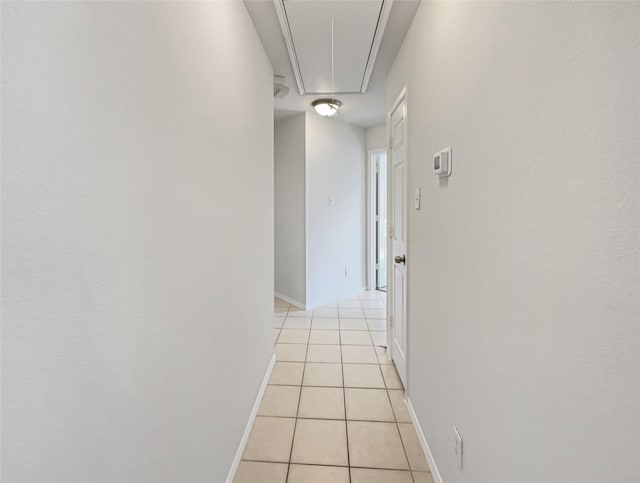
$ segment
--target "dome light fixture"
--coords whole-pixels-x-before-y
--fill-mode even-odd
[[[325,98],[323,99],[318,99],[312,102],[312,106],[318,114],[324,117],[329,117],[335,115],[341,107],[342,103],[341,101],[336,99],[330,98]]]

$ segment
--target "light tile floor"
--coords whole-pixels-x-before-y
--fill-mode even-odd
[[[234,483],[434,483],[404,401],[404,391],[394,366],[385,349],[385,294],[380,292],[365,292],[354,297],[308,311],[301,310],[279,299],[275,299],[274,332],[277,361],[262,401]]]

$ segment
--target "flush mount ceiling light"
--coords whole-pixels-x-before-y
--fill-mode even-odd
[[[327,99],[318,99],[312,102],[312,106],[318,114],[325,117],[329,117],[335,115],[341,107],[342,102],[336,99],[325,98]]]

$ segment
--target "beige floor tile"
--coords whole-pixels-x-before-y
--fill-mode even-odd
[[[296,420],[292,418],[279,418],[258,416],[255,421],[248,440],[243,457],[244,460],[283,462],[288,462],[291,449],[294,428]]]
[[[380,370],[380,366],[376,364],[343,364],[344,379],[345,387],[368,388],[384,388],[384,382]]]
[[[338,306],[340,309],[347,308],[361,309],[362,307],[361,303],[359,298],[356,298],[352,299],[343,299],[338,301]]]
[[[371,309],[365,308],[364,310],[365,318],[370,319],[386,319],[386,310],[384,309]]]
[[[282,328],[285,318],[284,316],[278,315],[274,315],[273,318],[273,327],[276,328]]]
[[[377,357],[373,346],[346,346],[342,345],[342,361],[345,363],[358,363],[377,364]]]
[[[310,329],[311,325],[311,317],[293,317],[287,316],[284,323],[283,328],[286,329]]]
[[[296,417],[300,392],[300,386],[278,386],[268,385],[266,389],[258,411],[258,416],[291,417]]]
[[[260,462],[242,461],[239,466],[236,475],[234,479],[234,483],[254,483],[258,482],[265,483],[286,483],[288,465],[281,463],[266,463]]]
[[[368,330],[368,326],[365,318],[361,318],[359,319],[340,319],[340,328],[343,330]]]
[[[320,318],[337,318],[338,316],[338,311],[337,307],[333,307],[331,308],[316,308],[313,312],[313,317]]]
[[[361,299],[361,302],[363,309],[385,309],[385,306],[383,302],[376,298],[372,299]]]
[[[310,386],[342,387],[343,383],[342,372],[342,368],[341,364],[323,363],[307,363],[305,367],[303,386]]]
[[[312,322],[312,329],[321,330],[337,330],[340,328],[339,319],[337,318],[314,318]]]
[[[292,317],[296,318],[300,317],[305,318],[311,318],[313,314],[313,310],[305,310],[292,306],[289,310],[287,317]]]
[[[269,381],[269,384],[276,385],[292,385],[297,386],[301,385],[302,378],[304,367],[304,363],[294,362],[276,362]]]
[[[298,418],[340,419],[345,419],[344,393],[342,388],[332,387],[303,387],[300,402],[298,413]]]
[[[349,476],[349,469],[345,467],[308,465],[303,465],[291,464],[289,471],[289,475],[287,483],[350,483]]]
[[[384,319],[367,319],[367,324],[369,328],[369,330],[374,331],[386,331],[386,320]]]
[[[399,423],[398,425],[404,445],[408,460],[412,471],[430,471],[426,461],[426,458],[423,452],[415,430],[412,423]]]
[[[305,361],[307,346],[306,344],[284,344],[280,343],[275,346],[276,359],[279,361],[298,362],[303,362]]]
[[[365,318],[364,311],[360,308],[339,308],[339,317],[340,319],[347,318],[355,318],[360,319]]]
[[[273,341],[274,345],[277,343],[279,336],[281,332],[281,329],[276,329],[278,328],[274,329],[273,330]]]
[[[380,389],[345,388],[346,413],[348,420],[380,421],[395,422],[394,414],[386,390]]]
[[[309,340],[309,344],[321,344],[340,345],[340,334],[338,330],[315,330],[312,328]]]
[[[388,352],[388,350],[382,347],[375,347],[376,354],[378,359],[379,364],[392,364],[392,360],[390,358]]]
[[[429,472],[412,472],[414,480],[415,483],[435,483],[435,481],[431,473]]]
[[[298,419],[297,421],[291,457],[291,463],[314,464],[338,466],[348,466],[348,460],[345,421],[306,419]]]
[[[381,367],[386,386],[389,389],[404,389],[402,384],[397,373],[394,365],[382,365]]]
[[[340,330],[340,336],[341,344],[346,345],[372,345],[372,340],[369,331],[345,330]]]
[[[386,331],[371,331],[370,333],[373,344],[379,346],[386,346],[387,344],[386,335]]]
[[[348,421],[348,433],[350,462],[351,466],[359,467],[408,470],[409,468],[396,423],[376,422]]]
[[[289,309],[289,307],[288,306],[280,305],[275,305],[274,308],[274,314],[279,314],[286,315]]]
[[[337,308],[337,301],[335,302],[333,302],[321,305],[315,308]]]
[[[391,403],[397,422],[412,423],[410,415],[405,403],[404,398],[404,390],[388,390],[389,397],[391,401]]]
[[[339,345],[310,345],[308,349],[307,356],[307,362],[316,362],[339,363],[341,362],[341,353]]]
[[[410,471],[408,471],[375,469],[353,468],[351,470],[351,483],[414,483]]]
[[[303,329],[286,329],[286,328],[281,331],[278,343],[291,343],[306,344],[308,341],[310,331]]]

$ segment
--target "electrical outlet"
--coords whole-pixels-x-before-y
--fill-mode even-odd
[[[456,457],[458,461],[458,466],[462,471],[463,465],[463,440],[458,430],[454,425],[453,429],[454,431],[455,451]]]
[[[345,267],[344,272],[345,277],[348,277],[349,271],[348,267]]]

